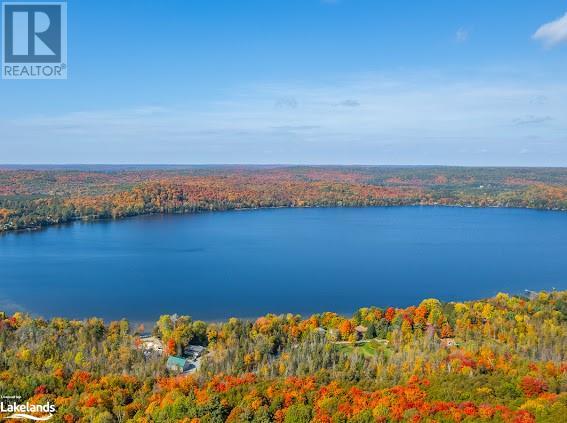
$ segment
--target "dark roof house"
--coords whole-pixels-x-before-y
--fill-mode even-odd
[[[200,357],[203,353],[205,349],[205,347],[197,345],[188,345],[184,350],[184,355],[185,355],[192,358],[196,358]]]

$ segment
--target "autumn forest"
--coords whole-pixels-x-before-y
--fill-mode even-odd
[[[107,219],[154,213],[179,213],[269,207],[343,207],[417,205],[442,205],[484,207],[523,207],[560,210],[567,210],[567,168],[472,168],[450,167],[374,167],[370,166],[348,167],[220,166],[182,166],[166,168],[105,166],[70,169],[48,167],[41,169],[0,169],[0,231],[30,229],[77,220]]]
[[[144,327],[131,327],[126,320],[107,323],[95,318],[79,321],[57,318],[46,320],[19,313],[0,316],[0,391],[5,395],[17,395],[36,403],[50,402],[58,408],[53,420],[59,422],[285,422],[507,422],[561,422],[567,414],[567,292],[540,292],[521,297],[503,294],[484,300],[458,303],[428,299],[408,308],[362,308],[349,317],[329,312],[304,318],[296,315],[267,315],[254,320],[233,319],[217,323],[194,321],[188,316],[162,316],[153,329],[153,338],[163,341],[164,352],[148,354],[143,348]],[[206,348],[199,371],[181,375],[166,366],[167,356],[178,354],[186,345],[198,345]]]
[[[107,322],[95,317],[83,320],[60,318],[47,319],[22,312],[0,314],[0,392],[3,397],[27,399],[31,404],[54,404],[57,410],[49,421],[67,423],[177,422],[188,423],[253,422],[301,423],[440,422],[562,422],[567,414],[567,290],[514,295],[502,293],[490,298],[462,302],[427,299],[408,307],[365,307],[347,316],[330,311],[309,316],[286,314],[212,322],[197,321],[186,315],[163,315],[150,327],[124,320]],[[137,215],[163,213],[189,213],[271,207],[459,206],[464,207],[512,207],[567,211],[567,168],[354,167],[250,166],[84,167],[5,168],[0,171],[0,232],[29,230],[81,220],[116,219]]]

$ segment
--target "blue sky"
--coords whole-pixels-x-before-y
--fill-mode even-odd
[[[68,0],[68,81],[0,81],[0,163],[243,163],[527,165],[567,166],[567,2],[556,0],[389,0],[154,0],[90,1]]]

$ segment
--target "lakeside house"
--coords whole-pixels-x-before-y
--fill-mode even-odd
[[[367,327],[360,325],[359,325],[355,327],[355,329],[356,335],[358,340],[363,339],[368,329]]]
[[[166,364],[166,368],[171,371],[180,373],[185,372],[190,370],[195,365],[191,361],[185,358],[181,357],[173,356],[169,356]]]
[[[202,357],[207,349],[203,346],[197,345],[187,345],[183,350],[182,356],[168,356],[166,364],[166,367],[169,371],[177,373],[192,373],[199,369]],[[143,350],[144,356],[148,357],[156,354],[163,355],[165,354],[163,342],[157,337],[147,334],[142,334],[136,342],[136,348]]]
[[[198,345],[188,345],[183,349],[184,356],[192,360],[196,360],[201,357],[201,356],[205,350],[205,347]]]
[[[156,353],[161,355],[164,351],[164,347],[162,341],[158,338],[154,336],[146,335],[142,335],[144,336],[140,336],[140,348],[143,350],[144,354]]]

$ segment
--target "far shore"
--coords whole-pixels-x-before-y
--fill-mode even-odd
[[[309,209],[320,208],[324,209],[341,208],[357,209],[370,208],[422,207],[438,207],[461,208],[486,209],[504,209],[527,210],[547,212],[567,212],[567,208],[557,208],[525,207],[501,205],[486,205],[482,206],[471,204],[451,204],[431,203],[433,204],[380,205],[358,206],[345,205],[315,206],[311,205],[299,206],[277,206],[255,207],[239,207],[215,210],[179,211],[135,214],[117,217],[94,217],[90,216],[82,217],[73,217],[69,221],[25,228],[17,229],[0,229],[0,236],[11,234],[35,232],[55,227],[62,227],[80,222],[87,223],[94,223],[118,221],[135,218],[155,216],[178,215],[191,215],[207,213],[238,212],[265,210],[290,209]]]

